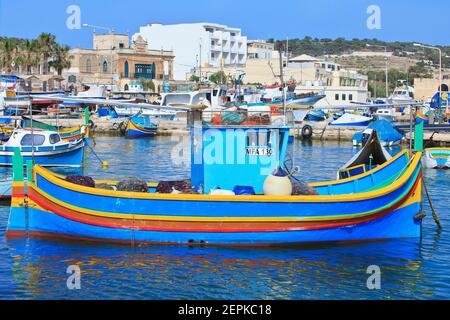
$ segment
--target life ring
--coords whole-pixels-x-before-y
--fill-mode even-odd
[[[309,125],[304,125],[301,131],[302,138],[305,139],[310,139],[312,137],[313,133],[313,128]]]

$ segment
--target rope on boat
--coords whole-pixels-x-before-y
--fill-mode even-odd
[[[86,143],[86,144],[89,148],[91,151],[100,162],[101,163],[103,168],[107,168],[109,164],[108,163],[107,161],[103,161],[97,154],[89,144],[90,143]]]
[[[422,179],[423,183],[423,185],[431,210],[433,218],[439,230],[440,229],[442,228],[442,225],[438,216],[432,204],[431,198],[430,198],[428,190],[424,179]]]

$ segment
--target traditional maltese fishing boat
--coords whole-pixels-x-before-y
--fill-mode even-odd
[[[140,112],[135,115],[129,119],[125,131],[126,136],[131,138],[140,137],[152,136],[156,135],[157,131],[157,124],[152,122],[150,116],[146,115]]]
[[[27,187],[24,187],[22,158],[16,149],[15,158],[12,203],[7,230],[7,236],[43,236],[113,242],[143,242],[167,244],[249,246],[262,245],[288,245],[306,243],[374,240],[407,237],[419,238],[421,231],[422,172],[420,163],[421,151],[411,155],[405,151],[367,172],[345,179],[307,185],[308,192],[298,195],[279,167],[285,162],[289,133],[288,125],[273,125],[265,120],[261,124],[244,120],[238,125],[230,123],[218,125],[204,123],[201,110],[194,110],[187,115],[191,129],[191,189],[183,194],[174,189],[172,193],[159,193],[160,184],[149,182],[143,192],[117,191],[118,183],[111,181],[95,181],[96,188],[70,183],[65,177],[28,162]]]
[[[425,153],[423,163],[425,168],[438,169],[450,169],[450,148],[427,148],[426,150],[425,148]]]

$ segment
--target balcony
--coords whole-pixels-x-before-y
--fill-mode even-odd
[[[154,73],[146,73],[142,72],[140,73],[128,73],[128,77],[127,75],[126,77],[124,73],[120,73],[120,78],[123,79],[131,79],[136,80],[141,78],[148,79],[154,79],[156,78]]]

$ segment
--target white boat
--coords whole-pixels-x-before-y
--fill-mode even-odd
[[[224,88],[212,88],[208,89],[203,89],[195,91],[187,92],[177,92],[163,93],[161,97],[161,106],[175,106],[194,105],[198,105],[206,102],[207,100],[212,108],[220,107],[227,102],[228,98],[227,94],[227,90]]]
[[[415,103],[416,101],[414,98],[415,91],[413,87],[407,85],[407,81],[405,80],[398,80],[397,82],[397,86],[393,93],[388,97],[387,102],[391,104],[396,104],[403,103],[401,104],[410,103]]]
[[[382,120],[380,119],[386,120],[391,122],[395,122],[396,121],[396,117],[395,108],[378,108],[375,113],[373,117],[377,120]]]
[[[114,109],[118,116],[119,117],[129,117],[133,116],[139,112],[141,112],[143,115],[150,116],[157,119],[170,121],[175,119],[177,113],[176,111],[168,110],[155,109],[139,107],[119,106],[114,106]]]
[[[83,161],[84,140],[80,139],[67,142],[63,141],[57,132],[37,129],[15,129],[8,140],[5,144],[0,145],[0,166],[11,166],[15,148],[18,148],[25,161],[31,160],[35,163],[43,166],[80,167]]]
[[[372,117],[368,117],[360,115],[348,113],[344,113],[340,118],[331,122],[330,125],[337,126],[368,126],[369,124],[373,119]]]

